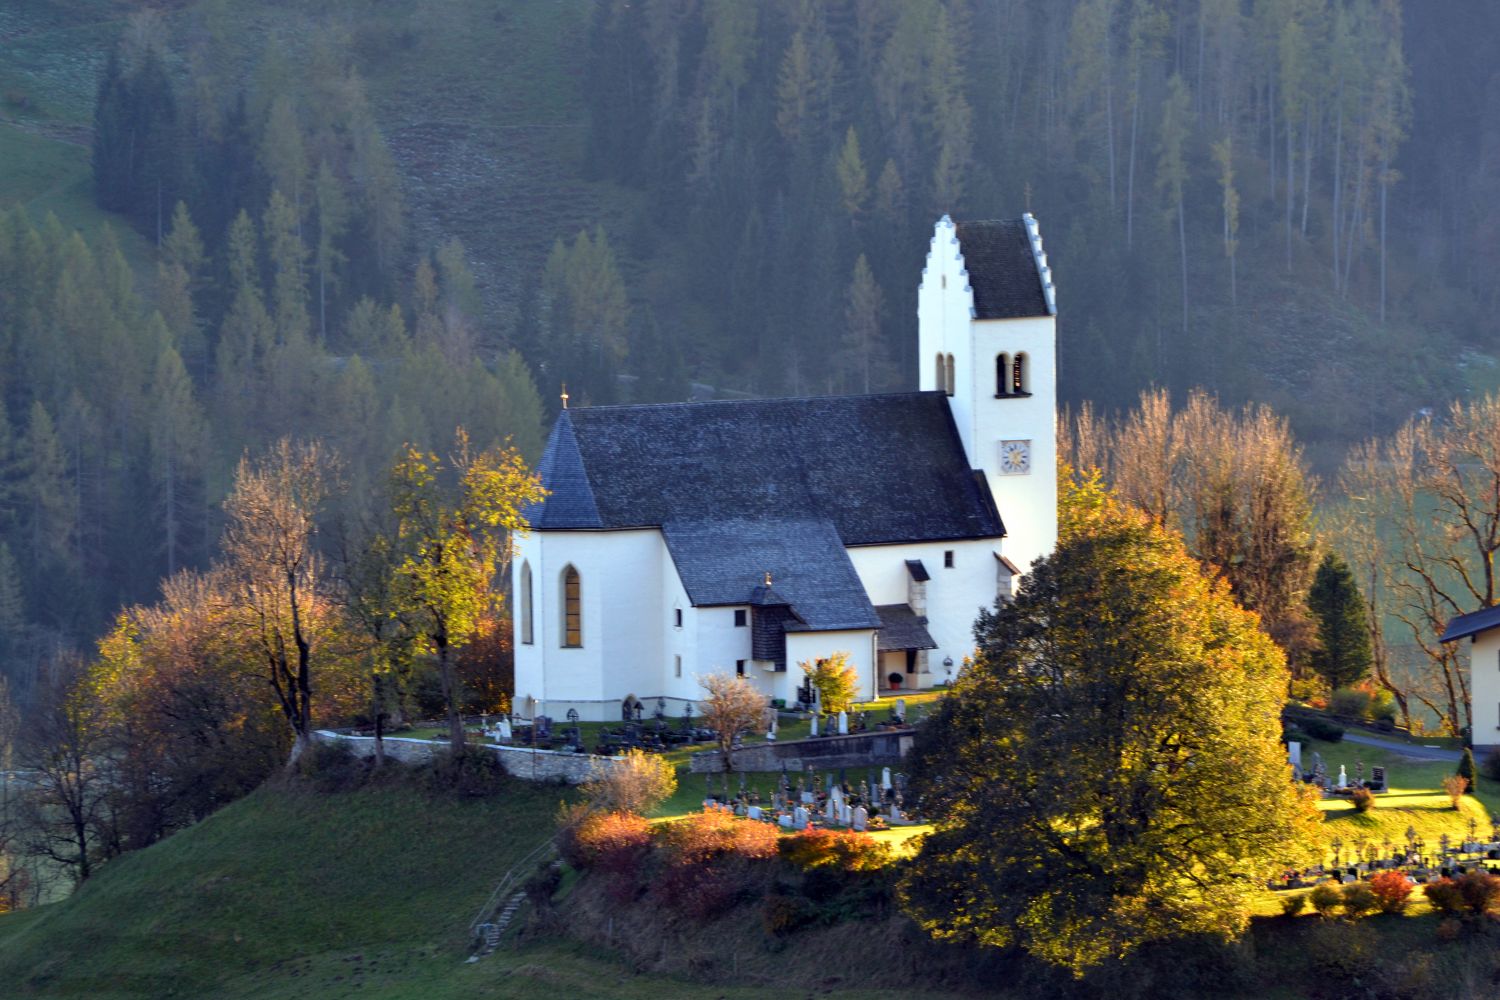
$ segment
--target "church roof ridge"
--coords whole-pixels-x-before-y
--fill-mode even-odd
[[[920,396],[939,396],[947,395],[940,390],[892,390],[882,392],[835,394],[813,394],[789,396],[748,396],[730,399],[719,399],[629,403],[576,406],[569,408],[566,412],[573,415],[603,411],[635,410],[765,403],[785,403],[814,402],[832,400],[889,398]]]
[[[551,493],[529,519],[537,529],[617,529],[661,526],[670,521],[757,517],[831,519],[846,546],[921,540],[1002,537],[1004,528],[985,480],[974,476],[944,393],[935,390],[850,396],[793,397],[570,409],[558,419],[541,464],[543,484]]]

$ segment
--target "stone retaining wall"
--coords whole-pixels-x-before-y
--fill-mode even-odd
[[[788,771],[800,771],[810,765],[816,769],[897,765],[910,749],[914,735],[912,728],[813,738],[794,741],[754,744],[732,752],[735,770],[756,771],[780,771],[784,765]],[[722,754],[717,750],[693,753],[690,766],[693,773],[710,773],[723,771]]]
[[[590,777],[597,762],[610,767],[617,763],[617,758],[570,752],[481,744],[474,749],[495,754],[508,774],[525,780],[548,781],[562,780],[570,784],[579,784]],[[448,742],[386,736],[384,740],[386,756],[410,764],[428,763],[435,753],[446,750]],[[373,756],[375,738],[347,735],[324,730],[314,733],[316,739],[323,742],[344,742],[357,756]]]

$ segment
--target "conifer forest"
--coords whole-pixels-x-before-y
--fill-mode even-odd
[[[461,424],[478,449],[509,441],[534,463],[565,384],[574,405],[753,395],[856,393],[915,388],[915,289],[934,220],[1037,215],[1058,278],[1060,392],[1108,414],[1158,386],[1182,399],[1200,387],[1229,406],[1262,402],[1287,418],[1315,471],[1335,471],[1354,442],[1389,432],[1418,411],[1500,385],[1500,331],[1496,325],[1500,182],[1500,7],[1483,0],[1444,0],[1443,12],[1402,0],[679,0],[453,3],[14,0],[0,15],[0,660],[19,704],[63,650],[90,653],[122,607],[157,601],[163,580],[216,557],[236,465],[284,437],[319,441],[342,458],[338,516],[364,518],[404,444],[443,451]]]

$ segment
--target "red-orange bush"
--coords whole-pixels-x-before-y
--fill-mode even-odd
[[[1481,915],[1494,910],[1500,903],[1500,878],[1482,870],[1473,870],[1457,879],[1457,886],[1465,907],[1470,913]]]
[[[631,813],[611,812],[605,813],[587,812],[564,826],[559,834],[559,850],[566,862],[578,869],[595,867],[616,872],[625,866],[634,869],[650,844],[650,826],[644,818]]]
[[[1463,894],[1458,885],[1453,879],[1444,877],[1425,885],[1423,890],[1424,894],[1435,909],[1446,915],[1453,915],[1461,913],[1466,905]]]
[[[1388,870],[1375,874],[1370,881],[1370,887],[1376,897],[1381,913],[1398,914],[1405,910],[1414,887],[1413,883],[1400,871]]]
[[[777,855],[777,828],[765,823],[738,819],[727,812],[706,812],[691,816],[685,820],[659,826],[656,833],[658,840],[675,864],[698,864],[725,854],[747,859],[764,859]]]
[[[850,830],[840,831],[814,828],[781,838],[780,849],[783,857],[796,867],[806,870],[821,867],[828,867],[847,872],[873,871],[885,866],[891,860],[889,847],[865,833]]]

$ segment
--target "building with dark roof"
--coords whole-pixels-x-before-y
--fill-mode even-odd
[[[1471,735],[1474,752],[1479,753],[1500,749],[1500,606],[1492,606],[1457,616],[1449,621],[1439,640],[1444,643],[1455,643],[1470,639],[1469,684]]]
[[[796,665],[845,652],[861,677],[861,697],[948,681],[972,649],[971,629],[978,610],[1011,593],[1018,571],[1055,544],[1055,293],[1035,222],[1029,215],[1017,220],[937,224],[919,292],[918,339],[923,362],[918,391],[875,395],[727,401],[564,409],[552,431],[539,470],[548,496],[527,513],[531,532],[520,539],[514,564],[516,685],[519,709],[557,717],[575,708],[583,718],[616,718],[624,697],[696,700],[704,674],[731,670],[750,678],[772,699],[798,701],[803,678]]]

